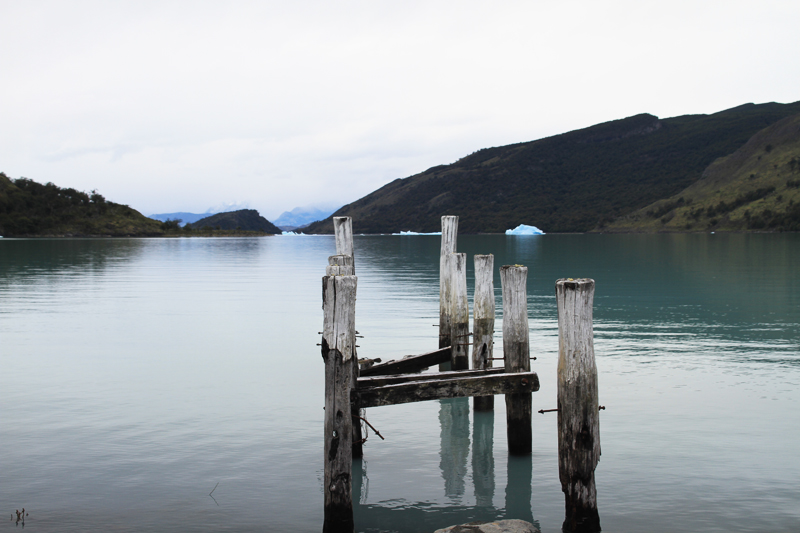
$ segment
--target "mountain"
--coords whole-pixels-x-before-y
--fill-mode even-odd
[[[89,194],[70,188],[60,188],[52,183],[42,184],[26,178],[11,180],[4,173],[0,173],[0,236],[11,237],[58,235],[69,236],[151,236],[165,234],[161,223],[146,217],[128,206],[107,201],[103,196],[93,191]]]
[[[337,211],[333,216],[352,216],[355,233],[389,233],[404,230],[427,232],[440,230],[440,217],[446,214],[460,216],[459,230],[464,233],[499,233],[523,223],[537,226],[546,232],[583,232],[606,226],[614,220],[681,191],[701,178],[706,168],[717,159],[733,153],[759,131],[790,115],[800,113],[800,101],[792,104],[748,104],[709,115],[689,115],[663,119],[646,113],[539,140],[480,150],[452,164],[436,166],[414,176],[396,180]],[[330,217],[305,228],[308,233],[332,233],[332,221]]]
[[[211,214],[216,214],[207,212],[202,214],[191,213],[187,212],[173,212],[175,213],[152,214],[148,216],[150,218],[164,222],[168,220],[181,220],[182,225],[195,222],[210,215]]]
[[[745,230],[800,231],[800,114],[781,120],[755,134],[747,143],[732,154],[718,159],[707,168],[700,179],[679,193],[651,204],[610,224],[604,231],[740,231]]]
[[[209,216],[191,224],[191,229],[200,229],[206,227],[217,228],[225,230],[260,231],[271,234],[282,234],[281,230],[259,214],[257,210],[249,209],[245,209],[236,211],[219,213]]]
[[[316,221],[322,220],[328,217],[337,210],[337,207],[329,208],[324,208],[309,206],[307,207],[297,207],[290,211],[283,212],[278,218],[273,221],[276,226],[286,230],[290,230],[302,227]]]

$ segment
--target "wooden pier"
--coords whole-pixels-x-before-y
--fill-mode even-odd
[[[530,357],[526,286],[527,268],[519,265],[500,268],[503,296],[503,367],[493,367],[494,296],[493,281],[493,255],[475,255],[476,274],[473,333],[469,333],[469,316],[466,275],[466,254],[456,253],[458,217],[446,216],[442,219],[442,239],[440,259],[440,313],[438,350],[383,363],[374,357],[360,366],[356,351],[355,308],[357,285],[353,252],[352,221],[349,217],[333,217],[336,236],[336,255],[331,256],[323,280],[323,309],[322,356],[325,363],[324,468],[324,533],[354,532],[352,458],[362,457],[361,410],[368,408],[439,399],[473,397],[475,411],[492,411],[494,395],[504,394],[506,402],[509,454],[529,456],[532,450],[531,393],[539,390],[539,378],[530,368]],[[594,493],[593,471],[599,451],[599,429],[593,432],[588,457],[573,458],[567,449],[576,439],[572,428],[586,426],[581,405],[571,405],[571,401],[589,401],[597,410],[596,368],[594,374],[594,393],[570,389],[566,379],[563,399],[571,406],[562,405],[562,384],[559,376],[559,465],[563,454],[568,464],[560,470],[569,512],[563,527],[570,531],[599,531],[595,499],[583,497],[587,492]],[[572,331],[573,319],[565,319],[566,338],[579,338],[586,333],[585,318],[578,332]],[[594,364],[593,353],[579,357],[582,362],[573,372],[582,373]],[[573,347],[565,341],[565,360],[572,360]],[[562,304],[559,292],[559,331],[561,340]],[[469,346],[473,346],[473,370],[469,369]],[[425,373],[421,371],[437,365],[440,372]],[[587,483],[587,464],[592,468],[591,484]],[[570,506],[576,510],[578,518],[570,520]],[[591,331],[591,301],[589,297],[589,335]],[[572,288],[568,283],[561,292]]]

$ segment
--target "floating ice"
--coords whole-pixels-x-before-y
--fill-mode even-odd
[[[425,235],[440,235],[443,233],[439,232],[422,233],[411,231],[401,231],[398,233],[393,233],[392,235],[410,236]]]
[[[506,235],[542,235],[545,233],[537,227],[521,224],[515,228],[506,230]]]
[[[301,232],[299,233],[297,233],[293,231],[283,231],[281,234],[281,235],[286,236],[305,236],[305,234]]]

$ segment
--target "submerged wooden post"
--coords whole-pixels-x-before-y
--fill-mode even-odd
[[[493,336],[495,317],[495,302],[493,280],[493,255],[474,255],[475,275],[475,282],[473,312],[473,350],[472,355],[473,369],[482,370],[492,367],[493,347]],[[474,397],[474,411],[492,411],[494,404],[494,396]]]
[[[357,282],[356,276],[324,276],[323,281],[323,301],[324,321],[322,345],[322,356],[325,363],[324,465],[324,532],[337,533],[341,532],[352,533],[354,529],[352,497],[352,441],[351,390],[355,384],[353,367],[358,365],[355,350],[355,305]]]
[[[458,216],[445,216],[441,217],[442,233],[440,255],[440,304],[439,327],[439,348],[444,348],[452,345],[451,333],[450,298],[450,293],[451,283],[449,275],[449,271],[445,264],[449,255],[456,252],[456,248],[458,221]],[[439,370],[449,370],[451,365],[447,362],[439,365]]]
[[[448,268],[451,285],[450,298],[451,334],[451,370],[469,370],[469,315],[466,274],[466,253],[453,253],[448,256],[446,264]]]
[[[559,464],[559,475],[565,497],[566,514],[562,529],[568,532],[596,532],[601,531],[597,507],[594,472],[600,456],[599,409],[597,374],[593,346],[593,324],[592,313],[594,290],[594,281],[590,279],[561,279],[556,282],[559,336],[559,354],[557,376]]]
[[[352,217],[334,217],[333,221],[335,236],[337,255],[347,255],[354,257]]]
[[[506,265],[500,268],[503,300],[503,343],[505,371],[511,373],[530,371],[526,281],[528,268],[520,265]],[[506,394],[507,431],[509,454],[529,454],[532,450],[532,423],[531,418],[532,398],[530,393]]]

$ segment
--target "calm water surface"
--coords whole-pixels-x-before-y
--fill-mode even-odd
[[[320,531],[322,523],[322,447],[323,365],[317,344],[321,327],[321,275],[335,247],[331,237],[276,237],[247,239],[0,240],[0,518],[24,506],[30,514],[24,527],[32,531]],[[522,264],[529,266],[528,295],[533,369],[540,374],[541,390],[534,394],[534,410],[555,407],[557,336],[554,283],[559,276],[595,278],[595,345],[600,384],[602,457],[596,473],[600,518],[605,531],[799,531],[800,519],[800,235],[549,235],[540,237],[460,236],[459,252],[495,254],[495,265]],[[364,460],[354,464],[357,530],[362,531],[426,531],[475,519],[520,518],[536,521],[546,533],[560,531],[564,500],[558,483],[555,414],[534,415],[534,453],[529,459],[507,457],[504,402],[497,401],[495,415],[475,416],[464,399],[370,409],[367,417],[387,439],[369,438]],[[359,356],[387,359],[437,348],[439,237],[356,236]],[[501,314],[500,281],[496,271],[497,309]],[[0,530],[22,527],[5,518]],[[501,350],[501,320],[497,320],[497,351]]]

